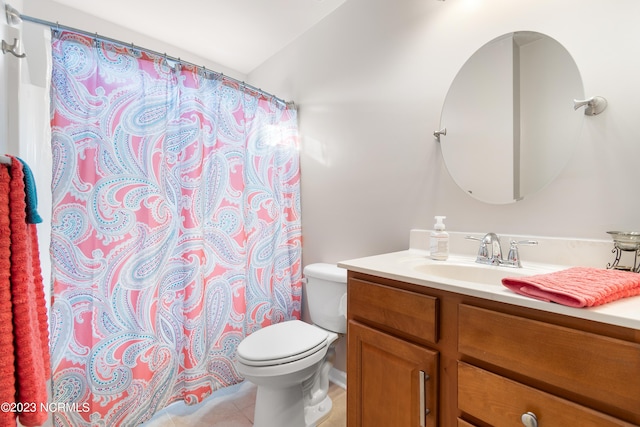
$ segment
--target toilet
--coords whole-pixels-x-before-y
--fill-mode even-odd
[[[332,403],[327,393],[329,386],[329,371],[332,367],[335,353],[333,345],[340,335],[346,333],[346,271],[333,264],[317,263],[306,266],[303,272],[306,282],[307,300],[311,324],[298,320],[285,321],[262,328],[242,340],[237,349],[237,370],[247,380],[257,385],[257,392],[254,417],[254,427],[313,427],[325,420],[331,411]]]

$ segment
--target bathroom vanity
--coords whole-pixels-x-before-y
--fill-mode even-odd
[[[594,308],[576,309],[519,296],[499,284],[499,277],[530,273],[489,266],[479,267],[475,274],[487,283],[472,283],[468,277],[433,274],[428,265],[445,265],[428,259],[426,252],[410,250],[341,262],[339,266],[348,269],[348,327],[347,398],[349,427],[396,426],[524,426],[573,427],[640,426],[640,297],[629,298]],[[470,259],[449,259],[443,263],[465,265]]]

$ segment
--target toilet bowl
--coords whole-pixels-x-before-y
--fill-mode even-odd
[[[313,325],[296,319],[271,325],[257,331],[245,338],[238,347],[236,365],[238,372],[251,382],[257,385],[257,393],[253,427],[313,427],[327,419],[333,405],[327,393],[329,385],[328,375],[333,363],[334,352],[333,345],[340,335],[346,333],[346,272],[331,264],[310,264],[304,271],[306,281],[309,312]]]

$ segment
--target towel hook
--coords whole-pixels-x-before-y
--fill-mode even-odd
[[[592,97],[585,100],[574,100],[574,111],[581,107],[585,106],[585,115],[595,115],[599,114],[606,109],[608,104],[606,99],[602,97],[596,96],[597,97]]]
[[[22,53],[22,54],[17,53],[17,49],[19,48],[19,41],[16,37],[14,40],[13,44],[10,44],[3,40],[2,41],[1,49],[3,54],[10,53],[16,57],[18,58],[22,58],[26,57],[26,53]]]

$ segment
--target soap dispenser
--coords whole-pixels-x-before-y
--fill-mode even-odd
[[[442,221],[447,218],[444,216],[435,216],[436,223],[434,225],[434,229],[431,233],[430,238],[430,257],[435,260],[447,260],[449,253],[449,234],[445,231],[445,225]]]

